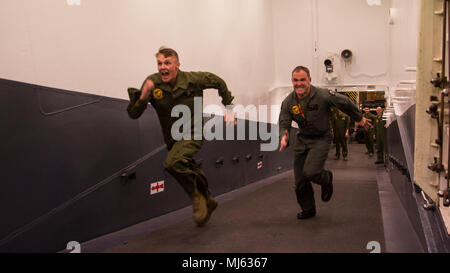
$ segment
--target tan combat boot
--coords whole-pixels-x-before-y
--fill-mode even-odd
[[[198,224],[197,222],[198,226],[203,226],[208,222],[213,211],[217,208],[218,204],[216,200],[210,196],[208,199],[207,204],[207,208],[208,212],[206,217],[203,222],[199,223]]]
[[[199,225],[203,224],[208,214],[208,211],[206,203],[206,199],[196,188],[194,192],[192,195],[192,199],[193,213],[194,221]]]

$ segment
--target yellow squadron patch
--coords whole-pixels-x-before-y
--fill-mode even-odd
[[[292,109],[292,113],[296,115],[300,114],[300,110],[298,106],[293,106]]]
[[[153,92],[153,97],[158,100],[163,98],[163,93],[161,89],[155,89]]]

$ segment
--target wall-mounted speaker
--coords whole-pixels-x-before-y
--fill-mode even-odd
[[[346,49],[342,51],[341,56],[342,59],[347,62],[351,61],[352,57],[352,55],[353,55],[351,50],[347,49]]]

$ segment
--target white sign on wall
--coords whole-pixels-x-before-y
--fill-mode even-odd
[[[151,184],[150,193],[151,195],[159,193],[164,191],[164,181],[158,181],[160,182],[156,182]]]

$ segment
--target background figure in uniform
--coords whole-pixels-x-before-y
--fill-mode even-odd
[[[383,110],[381,107],[377,107],[376,112],[377,110],[377,117],[375,123],[375,133],[377,152],[377,160],[374,164],[384,164],[384,157],[386,146],[386,123],[387,122],[382,119],[383,114]]]
[[[363,129],[364,135],[364,140],[366,145],[367,151],[367,155],[368,153],[371,158],[374,154],[374,129],[373,124],[374,124],[376,120],[376,116],[371,113],[369,107],[366,107],[363,109],[365,113],[363,115],[372,125],[368,127]]]
[[[335,107],[331,107],[330,110],[330,122],[332,130],[333,138],[333,145],[335,145],[337,144],[335,130],[335,123],[334,121],[338,113],[338,111]]]
[[[341,151],[341,146],[342,148],[342,155],[344,160],[347,161],[348,159],[348,155],[347,138],[349,134],[350,120],[349,116],[344,113],[340,110],[338,110],[338,113],[334,116],[333,123],[334,133],[334,137],[336,141],[336,159],[337,161],[340,157]]]
[[[297,216],[298,219],[307,219],[316,215],[316,210],[314,197],[314,193],[311,182],[321,185],[321,198],[324,202],[328,202],[331,198],[333,193],[332,172],[324,169],[324,165],[328,155],[332,138],[330,127],[330,107],[336,107],[351,116],[354,120],[358,121],[357,125],[367,126],[367,121],[361,114],[359,110],[351,100],[346,96],[339,94],[335,91],[317,88],[311,85],[311,79],[309,69],[302,66],[298,66],[293,70],[291,78],[294,90],[286,97],[282,103],[279,119],[280,141],[280,152],[289,145],[290,132],[292,121],[295,121],[299,127],[299,131],[296,136],[294,150],[294,165],[295,189],[297,200],[302,210]]]
[[[130,100],[127,110],[130,117],[136,119],[140,117],[150,102],[157,112],[165,141],[168,149],[168,154],[163,166],[178,182],[192,199],[194,219],[198,226],[204,225],[209,219],[211,214],[217,206],[217,202],[211,196],[207,180],[203,172],[193,158],[201,148],[203,143],[203,135],[194,137],[194,127],[199,126],[203,127],[203,119],[194,119],[194,97],[202,97],[204,89],[212,88],[217,89],[224,105],[230,105],[234,97],[232,96],[225,83],[220,77],[208,72],[184,72],[179,69],[180,65],[178,55],[173,49],[161,47],[156,54],[158,72],[147,77],[140,90],[132,88],[128,89]],[[176,141],[171,134],[172,125],[179,118],[171,117],[172,108],[178,105],[187,106],[191,112],[191,131],[180,140]],[[226,119],[230,118],[231,113],[227,113]]]

